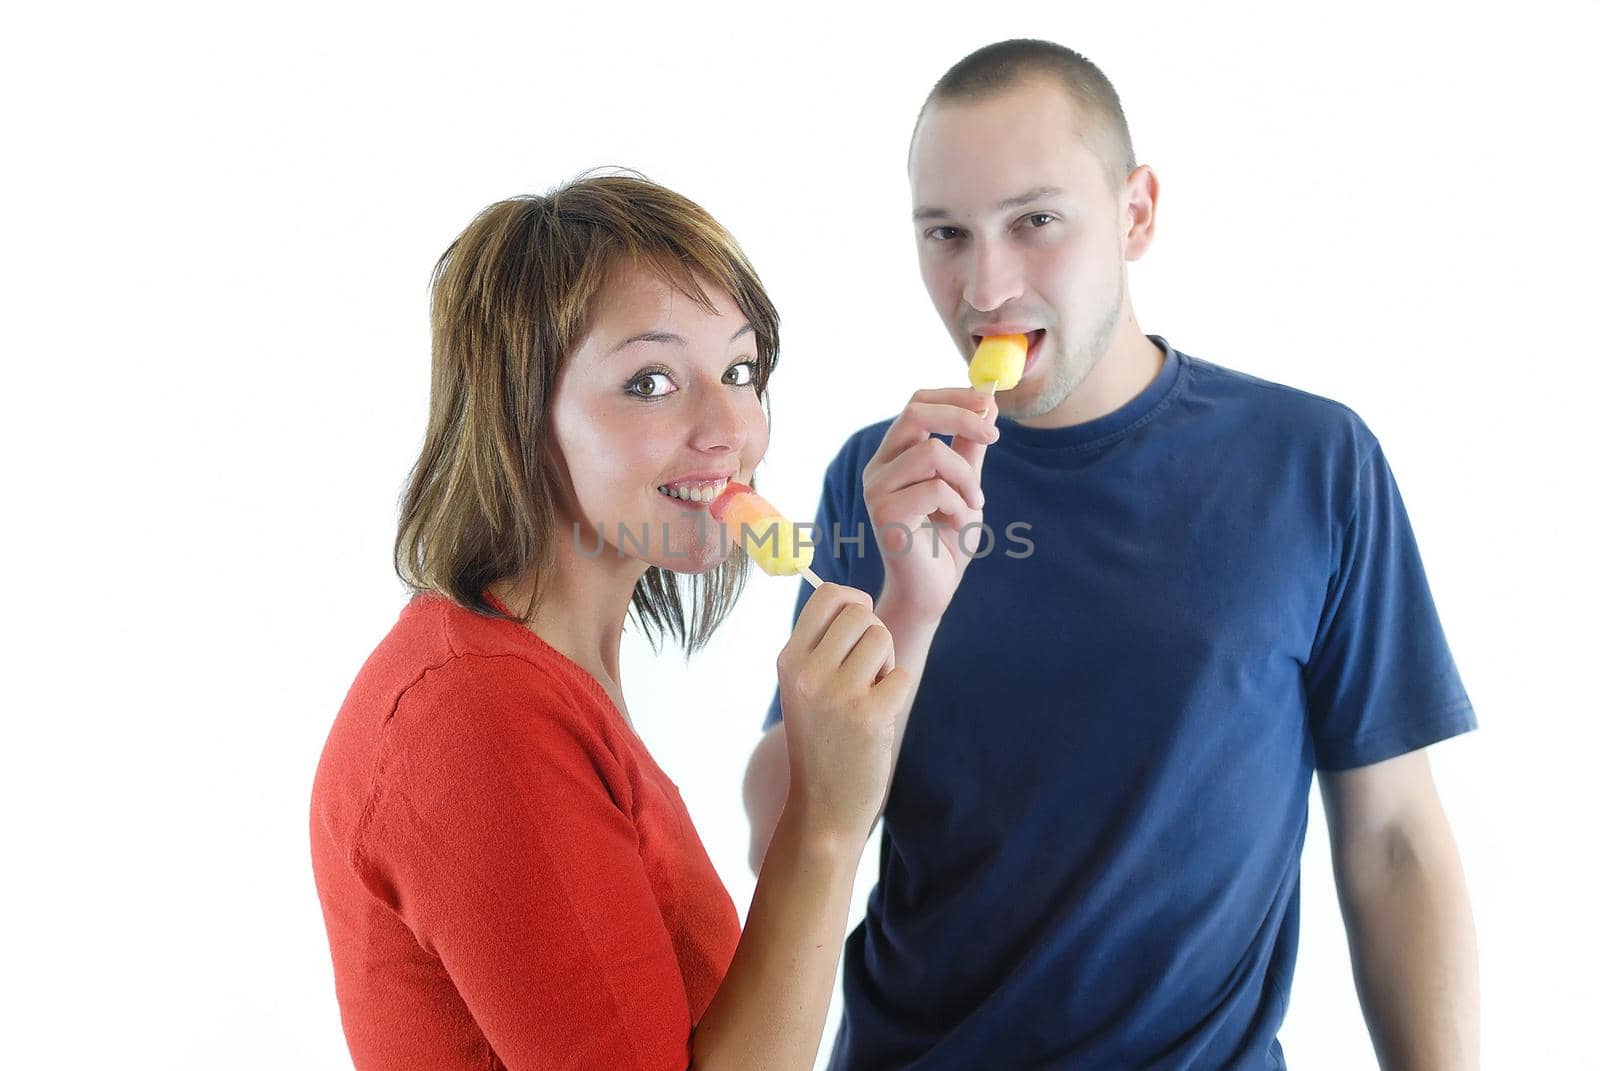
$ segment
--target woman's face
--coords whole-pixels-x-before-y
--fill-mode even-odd
[[[579,524],[578,550],[587,556],[624,557],[677,572],[700,573],[725,560],[730,545],[707,511],[707,503],[731,478],[746,482],[768,447],[768,424],[753,383],[756,355],[755,332],[727,292],[700,281],[716,312],[708,312],[649,270],[625,263],[614,269],[598,297],[590,330],[558,375],[551,413],[553,434],[569,474],[572,500],[557,502],[558,522],[568,534]]]

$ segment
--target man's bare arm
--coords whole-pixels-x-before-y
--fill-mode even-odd
[[[1474,927],[1459,856],[1434,785],[1425,752],[1420,750],[1355,770],[1319,774],[1329,826],[1337,888],[1346,926],[1357,990],[1381,1068],[1387,1069],[1478,1069],[1479,1027],[1477,960]]]

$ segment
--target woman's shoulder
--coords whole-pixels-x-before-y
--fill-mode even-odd
[[[484,616],[439,595],[415,595],[361,666],[336,715],[319,763],[317,792],[349,794],[351,807],[386,783],[441,765],[497,765],[507,761],[548,762],[568,755],[607,780],[627,775],[628,754],[608,704],[596,693],[599,686],[518,622]]]
[[[605,705],[599,702],[598,686],[567,659],[518,622],[479,613],[441,595],[426,593],[414,596],[402,610],[393,628],[369,657],[358,678],[370,676],[377,708],[391,728],[403,728],[415,721],[487,731],[500,725],[526,733],[543,731],[559,734],[593,735],[605,728]]]

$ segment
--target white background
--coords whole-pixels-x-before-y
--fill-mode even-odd
[[[1433,749],[1434,770],[1464,858],[1481,944],[1485,1067],[1573,1066],[1592,1057],[1595,974],[1593,610],[1595,176],[1594,4],[1521,3],[1477,15],[1452,7],[1054,3],[878,9],[858,3],[781,18],[752,5],[374,7],[95,5],[9,16],[0,55],[4,110],[3,232],[6,665],[0,804],[4,827],[0,1066],[33,1067],[348,1068],[309,861],[307,796],[322,740],[357,667],[395,619],[404,596],[389,564],[397,498],[422,436],[428,380],[426,285],[433,260],[483,205],[606,164],[628,164],[700,201],[734,232],[769,285],[785,321],[764,490],[793,516],[808,516],[826,463],[848,432],[894,413],[915,387],[961,383],[961,365],[920,287],[903,166],[911,121],[931,81],[973,47],[1009,36],[1047,36],[1086,53],[1121,92],[1138,155],[1161,179],[1155,245],[1130,276],[1140,325],[1190,354],[1345,401],[1378,433],[1402,486],[1449,639],[1484,728]],[[692,665],[629,640],[623,679],[642,734],[678,785],[741,913],[752,891],[738,781],[770,695],[795,588],[755,575],[730,627]],[[1314,789],[1304,868],[1302,941],[1283,1042],[1296,1071],[1370,1067]],[[860,872],[857,913],[874,876],[876,840]]]

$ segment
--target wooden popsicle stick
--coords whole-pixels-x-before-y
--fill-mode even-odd
[[[798,573],[805,578],[814,588],[820,588],[822,582],[808,566],[801,566]]]
[[[988,400],[985,404],[985,409],[983,416],[987,419],[989,402],[993,400],[997,387],[997,380],[988,380],[986,383],[986,388],[980,391]]]

